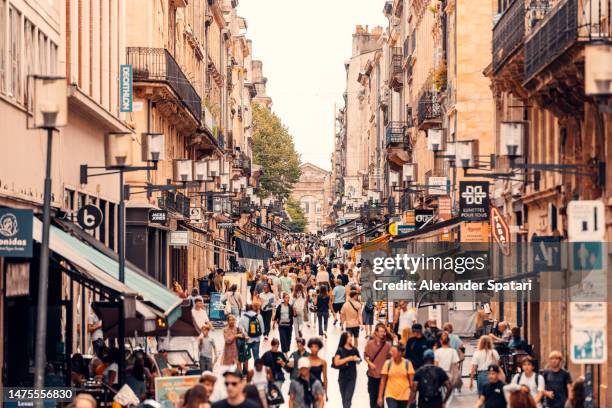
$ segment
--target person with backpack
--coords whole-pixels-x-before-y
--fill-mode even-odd
[[[535,371],[535,363],[531,357],[526,357],[521,363],[522,372],[514,375],[510,384],[506,385],[503,389],[508,392],[519,390],[523,387],[528,387],[530,395],[531,395],[536,403],[538,408],[542,408],[542,401],[545,394],[545,390],[546,384],[543,376],[539,374]]]
[[[572,381],[570,373],[562,367],[563,358],[561,352],[554,350],[549,355],[549,361],[548,368],[541,373],[545,381],[544,401],[547,408],[563,408],[571,392]]]
[[[380,386],[382,369],[390,354],[391,347],[391,343],[387,341],[387,329],[384,323],[378,323],[375,329],[373,338],[368,341],[365,347],[364,354],[364,360],[368,366],[367,374],[368,382],[368,390],[370,402],[370,408],[378,408],[378,395]]]
[[[423,336],[422,329],[422,325],[418,323],[413,324],[411,329],[413,334],[413,336],[408,339],[406,344],[405,357],[410,360],[415,370],[418,370],[423,364],[423,354],[428,348],[428,344],[427,339]]]
[[[447,374],[443,369],[433,364],[435,357],[434,352],[429,349],[424,352],[423,357],[424,365],[418,369],[414,375],[410,397],[409,404],[413,404],[418,393],[418,408],[443,408],[450,397],[452,388]],[[442,387],[445,387],[445,393],[442,392]]]
[[[351,291],[348,300],[345,302],[340,311],[340,322],[345,325],[345,329],[353,335],[355,347],[358,347],[358,341],[360,329],[362,322],[362,312],[361,314],[362,305],[359,301],[357,291]]]
[[[310,375],[310,359],[303,357],[298,360],[297,365],[299,375],[291,381],[289,389],[289,408],[323,408],[324,404],[324,390],[320,381]]]
[[[274,318],[273,330],[278,323],[282,353],[288,353],[291,345],[292,330],[295,313],[293,307],[290,303],[290,295],[287,293],[283,293],[282,303],[277,306]]]
[[[403,351],[401,345],[397,344],[391,347],[391,359],[387,360],[383,366],[381,373],[381,378],[378,395],[377,404],[379,407],[383,407],[385,401],[388,408],[407,408],[410,397],[410,390],[412,386],[412,382],[415,372],[412,365],[409,360],[403,358]]]
[[[370,297],[365,303],[363,308],[362,315],[362,321],[364,326],[364,330],[367,341],[372,338],[372,328],[374,321],[374,315],[375,307],[373,301]]]
[[[240,319],[239,326],[246,335],[246,344],[251,353],[254,360],[259,359],[259,353],[261,341],[261,337],[263,333],[264,321],[261,315],[255,310],[251,304],[246,304],[246,311]],[[248,370],[248,360],[245,364],[245,370]]]

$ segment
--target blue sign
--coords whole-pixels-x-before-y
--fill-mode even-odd
[[[532,238],[533,258],[533,268],[535,272],[556,271],[561,271],[562,267],[562,262],[560,237],[552,236],[536,236]]]
[[[581,271],[602,270],[604,263],[604,249],[603,242],[599,241],[595,241],[591,242],[572,242],[572,263],[573,271]]]
[[[397,224],[397,233],[400,234],[406,234],[412,232],[416,230],[416,226],[414,225]]]
[[[0,210],[0,256],[5,257],[20,257],[27,258],[32,257],[33,239],[32,233],[33,229],[33,210],[2,208]]]
[[[120,112],[132,112],[133,92],[133,76],[132,65],[128,64],[123,64],[125,65],[120,65],[120,91],[119,89],[120,97]]]
[[[212,321],[225,321],[224,305],[222,301],[223,294],[218,292],[213,292],[210,294],[209,313],[209,319]]]

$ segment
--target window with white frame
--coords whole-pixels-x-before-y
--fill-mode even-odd
[[[8,11],[9,28],[8,33],[9,58],[10,70],[10,77],[8,89],[12,96],[18,101],[22,101],[21,88],[21,13],[13,7],[9,6]]]
[[[48,74],[53,75],[57,74],[58,70],[58,46],[54,43],[51,41],[49,41],[49,51],[50,61]]]
[[[26,77],[35,74],[35,45],[36,37],[35,26],[28,19],[24,19],[24,42],[25,64]],[[32,84],[26,83],[25,95],[26,95],[25,101],[26,101],[28,110],[31,110],[33,106]]]
[[[38,40],[38,53],[39,67],[38,74],[45,75],[49,74],[48,68],[49,66],[48,54],[47,41],[47,37],[43,33],[39,31]]]

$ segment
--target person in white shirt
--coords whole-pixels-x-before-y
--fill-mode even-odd
[[[481,395],[483,386],[488,383],[488,376],[487,372],[489,365],[494,364],[499,365],[500,359],[498,352],[493,347],[491,338],[487,335],[482,335],[479,340],[476,351],[474,351],[472,358],[472,365],[470,375],[470,384],[469,388],[472,389],[473,387],[474,378],[476,378],[478,395]]]
[[[522,372],[514,375],[510,384],[504,386],[504,392],[507,393],[521,389],[521,387],[527,387],[531,396],[533,397],[538,407],[538,408],[542,408],[542,400],[544,396],[545,386],[545,380],[543,376],[535,372],[535,365],[531,357],[526,357],[521,364]]]
[[[411,328],[413,324],[417,322],[417,318],[416,311],[412,308],[408,308],[407,301],[399,301],[399,308],[395,311],[394,315],[394,326],[397,325],[397,333],[401,336],[405,328]]]
[[[441,347],[435,350],[435,361],[439,367],[443,369],[447,374],[450,374],[451,368],[459,362],[459,357],[457,352],[454,348],[450,347],[450,338],[448,332],[443,332],[440,338]]]
[[[192,310],[192,316],[193,322],[198,331],[201,333],[202,327],[206,326],[210,328],[210,321],[207,313],[204,307],[203,299],[200,295],[194,298],[194,307]]]

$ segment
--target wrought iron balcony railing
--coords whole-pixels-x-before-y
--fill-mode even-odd
[[[133,69],[133,77],[134,81],[161,82],[166,82],[175,93],[182,104],[188,109],[199,123],[202,117],[202,105],[200,97],[174,58],[169,51],[163,48],[135,47],[127,47],[127,63],[132,65]]]
[[[419,99],[418,112],[418,124],[419,126],[428,121],[433,120],[441,119],[442,110],[439,102],[436,95],[432,92],[423,92]]]
[[[509,56],[519,47],[523,45],[525,33],[526,15],[525,0],[514,0],[504,12],[493,29],[493,39],[492,43],[493,51],[493,69],[496,71],[501,68]]]
[[[398,121],[392,121],[387,124],[385,132],[386,148],[395,145],[402,144],[406,141],[404,131],[406,127],[406,122]]]
[[[171,191],[164,191],[161,196],[158,200],[158,206],[163,209],[180,214],[188,218],[190,217],[190,198],[181,193],[175,193]]]
[[[577,42],[585,42],[595,40],[612,40],[612,32],[611,9],[609,2],[601,0],[560,0],[534,28],[525,41],[525,80],[529,81],[543,69],[549,65]]]

